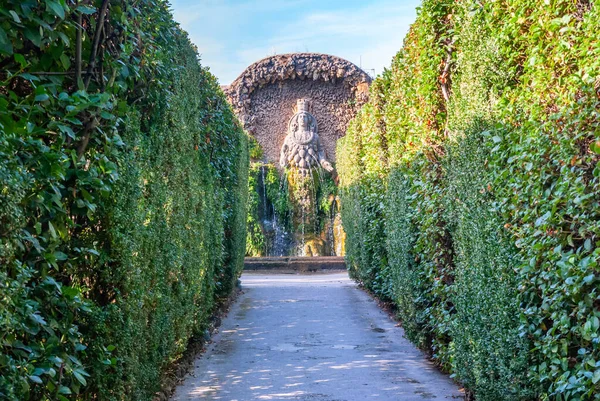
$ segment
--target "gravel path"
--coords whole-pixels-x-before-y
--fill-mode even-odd
[[[403,331],[377,306],[375,302],[349,279],[346,273],[306,275],[243,274],[242,281],[243,294],[232,308],[206,353],[195,362],[195,371],[178,387],[173,399],[177,401],[192,400],[294,400],[329,401],[380,400],[458,400],[463,398],[458,386],[429,363],[424,355],[403,337]]]

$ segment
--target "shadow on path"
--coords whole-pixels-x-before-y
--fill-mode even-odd
[[[457,385],[435,368],[424,355],[403,337],[403,331],[383,312],[369,296],[356,287],[345,273],[306,275],[245,274],[242,278],[244,293],[233,307],[205,354],[196,361],[194,372],[177,389],[173,401],[193,400],[305,400],[328,401],[379,400],[453,400],[464,399]]]

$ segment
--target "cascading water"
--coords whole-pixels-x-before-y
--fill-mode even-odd
[[[286,256],[290,255],[290,243],[291,243],[289,231],[286,222],[286,216],[280,216],[275,206],[276,199],[284,196],[282,193],[283,187],[279,185],[279,193],[275,194],[275,199],[269,199],[274,193],[269,189],[269,180],[273,181],[273,177],[269,179],[269,175],[276,171],[273,165],[261,163],[258,168],[257,187],[260,205],[259,204],[258,213],[264,239],[264,247],[263,252],[265,256]]]
[[[271,254],[270,256],[288,256],[289,252],[289,245],[290,241],[289,236],[289,232],[286,230],[284,225],[282,225],[276,215],[273,221],[273,244]]]

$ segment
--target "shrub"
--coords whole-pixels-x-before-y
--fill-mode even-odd
[[[0,398],[19,400],[34,399],[62,399],[149,400],[158,389],[162,370],[182,353],[190,337],[204,332],[216,302],[230,292],[242,268],[245,243],[248,153],[247,140],[211,73],[199,65],[195,49],[172,19],[165,0],[146,0],[134,3],[118,0],[86,2],[5,0],[0,15],[0,105],[0,181],[0,307]]]
[[[383,258],[378,271],[387,271],[386,278],[408,338],[432,352],[433,357],[481,400],[553,399],[570,400],[600,399],[598,280],[599,203],[598,88],[598,49],[588,33],[598,29],[600,9],[589,2],[554,1],[543,6],[533,1],[486,2],[426,0],[391,68],[371,90],[371,100],[352,124],[338,151],[342,187],[344,215],[350,267],[358,279],[373,272],[373,264],[356,257],[371,240],[382,236],[358,227],[371,208],[356,194],[368,190],[370,183],[354,177],[368,177],[379,169],[350,158],[363,151],[364,141],[375,143],[389,172],[378,176],[384,183],[386,201],[382,212],[385,228],[387,263]],[[383,115],[374,107],[384,103]]]

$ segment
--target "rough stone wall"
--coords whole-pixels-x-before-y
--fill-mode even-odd
[[[297,99],[305,98],[311,101],[311,112],[317,119],[320,139],[330,161],[335,162],[335,153],[336,141],[345,134],[347,126],[358,110],[368,99],[368,87],[371,81],[367,74],[352,63],[334,56],[310,53],[295,53],[270,57],[259,61],[250,66],[229,86],[224,88],[230,102],[247,131],[256,138],[263,149],[266,161],[278,163],[280,150],[287,133],[288,123],[294,113]]]

